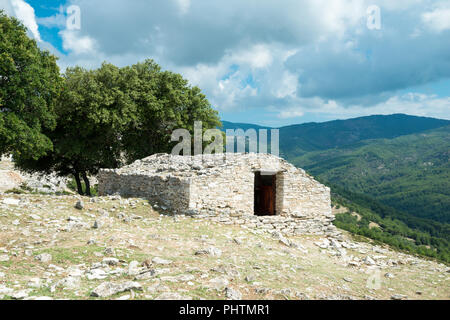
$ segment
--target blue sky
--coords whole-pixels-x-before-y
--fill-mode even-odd
[[[194,85],[198,85],[224,120],[277,126],[314,121],[324,121],[376,114],[402,113],[450,119],[450,2],[425,0],[277,0],[214,0],[132,0],[0,0],[0,8],[20,19],[29,29],[30,36],[38,40],[39,45],[58,56],[61,69],[77,65],[96,69],[104,60],[123,67],[151,57],[165,68],[182,74]],[[66,12],[71,5],[79,8],[80,28],[68,28],[66,23],[71,15]],[[379,10],[379,21],[374,10],[368,10],[374,4]]]

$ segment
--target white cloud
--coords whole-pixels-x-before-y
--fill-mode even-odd
[[[274,91],[274,95],[278,98],[284,98],[290,96],[295,96],[297,92],[298,82],[298,76],[288,71],[284,71],[279,86],[275,86],[276,90]]]
[[[14,15],[13,9],[11,5],[10,0],[0,0],[0,9],[4,11],[7,15]]]
[[[327,38],[330,36],[335,37],[342,37],[349,28],[357,28],[360,23],[365,16],[366,9],[368,5],[367,1],[341,0],[317,0],[312,2],[321,20],[323,27],[326,32],[322,37],[322,39]]]
[[[293,54],[293,51],[278,44],[259,44],[250,47],[228,52],[217,64],[200,64],[190,67],[170,67],[176,71],[181,73],[194,84],[199,86],[207,95],[212,104],[220,110],[227,111],[236,110],[243,110],[256,107],[261,108],[266,107],[269,100],[290,99],[295,98],[297,87],[298,77],[284,68],[283,64],[286,58]]]
[[[445,119],[450,119],[449,109],[450,111],[450,97],[439,97],[435,95],[410,92],[399,96],[397,95],[390,98],[385,102],[376,105],[372,108],[367,108],[370,110],[376,110],[377,113],[382,114],[403,113],[434,117]]]
[[[450,97],[439,97],[435,95],[410,92],[405,94],[393,96],[385,101],[369,107],[362,105],[345,106],[333,100],[328,101],[316,98],[310,99],[299,99],[297,103],[302,106],[295,108],[289,108],[285,110],[278,110],[277,117],[283,119],[302,116],[302,114],[311,113],[319,115],[324,119],[344,119],[361,116],[366,116],[376,114],[380,114],[387,115],[397,113],[413,114],[419,116],[433,117],[450,120]],[[274,112],[276,110],[272,109],[270,111]]]
[[[302,117],[304,114],[304,113],[301,109],[293,108],[289,108],[291,109],[283,110],[278,113],[278,118],[283,119],[289,119]]]
[[[450,7],[448,8],[438,8],[432,11],[424,13],[422,16],[422,21],[432,30],[436,32],[441,32],[445,30],[450,30]]]
[[[104,60],[123,67],[151,57],[164,68],[183,74],[191,83],[200,87],[214,107],[224,112],[235,112],[253,108],[261,114],[268,112],[274,120],[297,118],[313,113],[339,118],[365,114],[401,112],[445,116],[448,100],[430,95],[420,101],[397,95],[398,90],[448,78],[450,74],[448,33],[442,31],[449,29],[445,1],[438,4],[430,0],[286,0],[275,3],[271,0],[230,0],[226,1],[186,0],[135,1],[132,5],[125,0],[68,0],[67,5],[79,5],[82,15],[82,30],[65,30],[63,11],[49,17],[38,18],[38,22],[44,26],[58,26],[66,54],[61,56],[59,63],[63,70],[68,66],[79,65],[89,68],[98,67]],[[381,7],[382,29],[375,32],[366,29],[366,8],[373,4]]]
[[[68,51],[72,51],[75,55],[93,53],[96,49],[96,44],[95,40],[88,36],[84,36],[80,34],[78,30],[64,30],[59,32],[62,38],[63,42],[63,48]]]
[[[14,10],[15,16],[26,26],[33,36],[37,41],[41,41],[41,39],[36,20],[35,13],[34,9],[29,4],[22,0],[11,0],[11,5]]]
[[[189,10],[191,5],[191,0],[175,0],[179,7],[180,13],[183,15],[187,13],[188,13]]]
[[[61,36],[63,41],[62,45],[63,45],[64,50],[69,51],[76,55],[92,53],[96,52],[96,45],[95,40],[88,36],[84,36],[80,34],[78,30],[65,30],[58,32]]]
[[[254,46],[249,49],[245,49],[237,52],[234,54],[236,63],[249,65],[252,69],[266,68],[272,63],[273,59],[269,46],[263,44],[259,44]]]
[[[38,17],[36,22],[40,25],[51,28],[53,27],[57,27],[62,29],[65,28],[66,24],[66,17],[64,13],[63,6],[60,6],[59,11],[58,13],[52,16],[46,17]]]

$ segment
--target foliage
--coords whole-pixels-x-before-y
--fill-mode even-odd
[[[221,124],[217,114],[199,88],[189,86],[187,80],[183,79],[181,75],[166,71],[161,71],[159,66],[151,60],[127,68],[127,93],[131,98],[135,106],[135,111],[129,125],[123,133],[122,142],[128,163],[155,153],[169,153],[177,142],[170,142],[171,135],[174,130],[180,128],[188,129],[193,137],[195,121],[202,121],[204,131],[210,128],[215,128]]]
[[[356,234],[364,236],[390,245],[401,250],[426,256],[438,259],[446,262],[450,262],[450,224],[445,224],[430,220],[419,218],[405,214],[378,202],[365,195],[350,192],[338,186],[332,186],[332,198],[335,205],[343,206],[348,208],[349,212],[337,214],[334,224],[338,227]],[[369,228],[369,222],[376,222],[381,228]],[[355,212],[361,216],[360,221],[350,213]]]
[[[371,140],[351,146],[310,153],[293,159],[293,163],[305,169],[318,178],[327,183],[338,185],[350,191],[366,194],[382,203],[412,215],[446,223],[450,223],[450,163],[450,126],[436,129],[416,134],[403,136],[393,139],[383,139]]]
[[[192,131],[194,120],[201,120],[205,129],[219,125],[217,114],[197,87],[192,87],[179,75],[166,71],[162,72],[159,66],[151,60],[128,67],[121,68],[105,63],[98,70],[88,70],[78,67],[67,69],[65,76],[64,92],[60,95],[56,109],[58,118],[56,128],[47,132],[54,145],[54,151],[37,160],[26,157],[19,157],[15,160],[18,167],[27,171],[56,172],[60,175],[73,175],[79,194],[90,194],[90,184],[87,176],[97,174],[100,168],[116,168],[126,163],[160,152],[167,152],[171,150],[170,135],[175,128],[186,128]],[[86,186],[84,192],[80,177]]]
[[[308,123],[297,125],[288,126],[280,128],[280,148],[288,159],[292,159],[310,152],[324,150],[331,150],[348,146],[357,145],[361,142],[376,139],[393,139],[402,136],[417,133],[450,125],[450,121],[446,120],[412,116],[401,114],[394,114],[392,115],[376,115],[345,120],[337,120],[321,123]]]
[[[344,205],[363,216],[360,221],[348,213],[338,214],[335,223],[339,227],[375,240],[385,242],[399,249],[432,257],[448,262],[449,256],[450,226],[450,160],[450,121],[403,115],[392,115],[388,116],[374,116],[320,123],[311,123],[289,126],[280,128],[280,154],[297,166],[305,169],[317,179],[332,187],[334,201],[337,206]],[[259,129],[258,125],[225,123],[223,129],[248,128]],[[381,225],[381,229],[368,227],[371,221]]]
[[[36,159],[52,150],[52,142],[42,131],[54,129],[56,122],[56,116],[54,110],[55,103],[61,89],[62,80],[56,62],[56,58],[47,51],[43,51],[38,48],[36,41],[29,38],[26,33],[26,29],[17,19],[8,17],[0,10],[0,154],[10,153],[16,156],[24,156]]]

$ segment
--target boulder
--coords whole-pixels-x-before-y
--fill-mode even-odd
[[[128,281],[126,282],[118,283],[106,282],[102,283],[91,292],[91,296],[96,297],[107,297],[120,293],[132,290],[142,290],[142,286],[137,282]]]

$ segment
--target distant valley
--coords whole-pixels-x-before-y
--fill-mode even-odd
[[[345,120],[339,120],[321,123],[310,123],[280,127],[280,156],[305,170],[324,183],[332,187],[335,203],[352,203],[368,215],[375,215],[381,224],[389,224],[386,219],[396,220],[395,227],[384,229],[384,234],[378,238],[395,237],[402,243],[404,238],[409,238],[404,243],[408,248],[411,244],[411,237],[405,237],[404,233],[409,233],[413,240],[411,251],[420,251],[421,244],[426,251],[428,241],[435,243],[434,252],[440,252],[442,256],[448,256],[450,232],[450,121],[446,120],[412,116],[401,114],[384,116],[378,115]],[[350,220],[341,214],[337,222],[345,220],[341,227],[355,231],[376,239],[376,231],[358,221]],[[249,124],[237,124],[223,121],[223,129],[254,129],[268,128]],[[362,232],[365,227],[367,232]],[[428,255],[434,255],[431,251]]]

